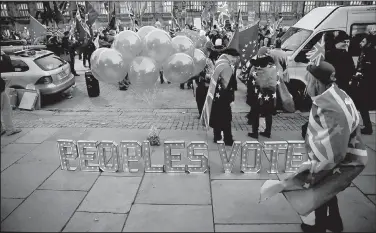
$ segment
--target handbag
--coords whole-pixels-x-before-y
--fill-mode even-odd
[[[282,106],[284,110],[291,113],[295,112],[295,108],[294,101],[292,96],[288,90],[286,85],[283,80],[282,81],[279,77],[279,83],[277,86],[277,91],[282,103]]]

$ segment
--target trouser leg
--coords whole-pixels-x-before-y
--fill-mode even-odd
[[[272,123],[272,114],[267,114],[265,117],[266,126],[265,131],[265,132],[269,134],[271,133]]]
[[[372,129],[372,124],[370,119],[369,110],[363,107],[361,108],[360,109],[360,114],[362,118],[363,122],[363,123],[366,129],[367,128]]]
[[[222,140],[221,129],[219,128],[213,128],[214,140],[215,141],[217,141]]]
[[[251,110],[250,115],[252,126],[252,132],[254,133],[258,133],[259,125],[260,109],[258,105],[256,104],[253,106],[252,106]]]
[[[13,131],[14,129],[14,127],[12,119],[12,109],[11,107],[9,98],[5,91],[4,90],[1,94],[1,113],[2,119],[1,124],[3,128],[4,125],[5,130],[9,131]]]
[[[326,203],[324,204],[315,210],[315,225],[318,233],[322,233],[326,232],[326,227],[325,227],[327,219],[328,204]]]
[[[227,123],[223,128],[224,140],[226,142],[232,142],[233,140],[233,138],[231,130],[231,122]]]

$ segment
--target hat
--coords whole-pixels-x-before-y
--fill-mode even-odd
[[[313,64],[308,65],[307,67],[307,71],[311,73],[315,78],[324,84],[328,84],[333,82],[335,81],[331,79],[332,74],[335,72],[335,68],[329,63],[325,61],[321,61],[319,65],[320,66],[317,66]]]
[[[236,49],[232,48],[227,48],[221,53],[226,54],[233,56],[240,56],[240,54]]]
[[[269,54],[269,49],[265,46],[264,46],[260,48],[257,54],[257,56],[268,56]]]
[[[340,42],[343,42],[345,40],[351,39],[350,38],[347,34],[347,33],[343,31],[339,31],[338,34],[334,39],[334,43],[336,44]]]

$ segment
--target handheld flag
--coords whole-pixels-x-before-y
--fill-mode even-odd
[[[116,15],[115,10],[115,6],[114,4],[114,9],[111,15],[111,18],[107,27],[105,28],[108,30],[116,30]]]
[[[29,26],[30,30],[30,36],[33,42],[34,40],[35,42],[36,38],[43,36],[47,31],[46,27],[40,23],[40,22],[30,15],[30,22]]]
[[[258,40],[258,35],[259,21],[253,25],[242,28],[239,33],[239,47],[240,59],[240,63],[238,67],[244,69],[249,67],[249,62],[253,56],[257,55],[259,45]]]
[[[94,8],[90,2],[86,1],[85,0],[86,10],[86,14],[87,16],[85,18],[87,17],[86,21],[87,25],[93,25],[97,18],[98,18],[99,14]]]
[[[310,61],[312,63],[318,66],[321,60],[325,58],[325,48],[324,35],[323,35],[320,41],[315,44],[313,50],[307,53],[307,57]]]

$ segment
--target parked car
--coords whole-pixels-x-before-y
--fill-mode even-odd
[[[75,78],[70,69],[70,65],[52,52],[45,50],[28,49],[17,52],[12,52],[7,54],[10,56],[14,71],[0,74],[6,82],[8,87],[18,89],[25,89],[27,85],[31,84],[35,86],[35,88],[39,90],[42,95],[48,95],[63,92],[75,84]]]
[[[288,29],[286,33],[281,37],[282,43],[282,49],[288,53],[288,70],[291,80],[288,87],[294,99],[295,104],[298,108],[303,106],[306,102],[307,98],[304,97],[304,91],[308,80],[305,80],[306,68],[309,62],[306,57],[306,53],[311,50],[316,43],[320,40],[325,32],[342,31],[346,32],[350,37],[350,45],[349,52],[352,54],[355,64],[360,53],[359,42],[359,34],[365,34],[368,26],[376,25],[376,5],[369,5],[365,6],[333,6],[319,7],[312,10],[294,25]]]

